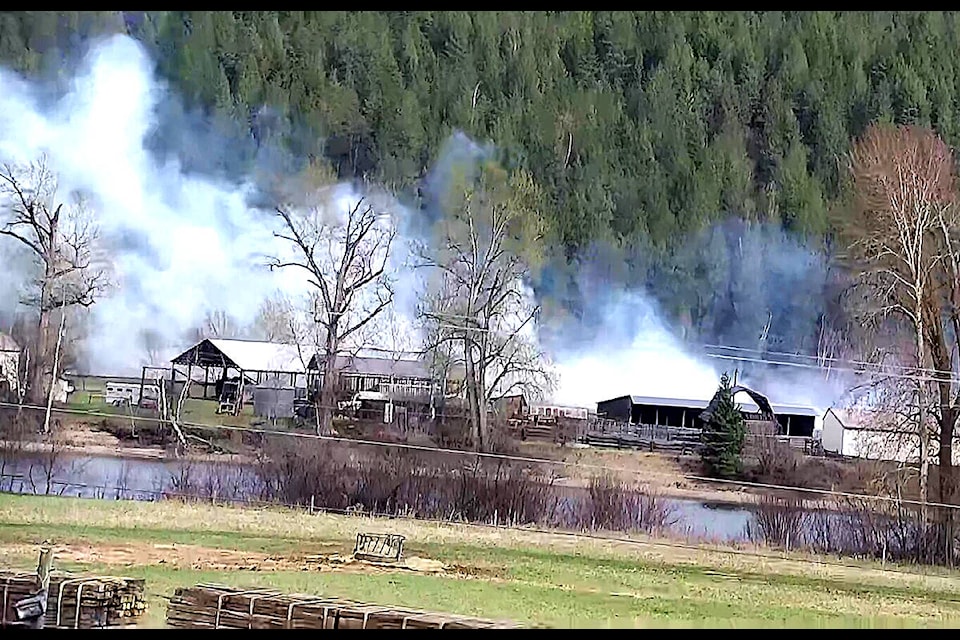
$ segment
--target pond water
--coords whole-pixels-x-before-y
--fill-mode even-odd
[[[53,464],[41,454],[25,454],[5,462],[0,469],[0,491],[30,494],[47,494],[106,499],[156,500],[173,491],[175,479],[183,475],[187,467],[192,477],[201,477],[226,470],[237,471],[243,470],[243,465],[235,462],[187,462],[168,460],[150,460],[104,456],[76,455],[64,455]],[[753,512],[743,506],[711,503],[689,499],[667,498],[665,502],[672,506],[676,521],[672,529],[697,540],[721,542],[743,540],[747,524],[754,518]],[[573,489],[570,498],[575,500],[578,490]]]

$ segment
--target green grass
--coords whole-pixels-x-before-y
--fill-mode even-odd
[[[306,514],[279,509],[241,509],[173,503],[133,503],[1,495],[0,500],[0,560],[24,569],[35,563],[35,546],[45,540],[61,545],[94,545],[100,548],[151,548],[155,544],[188,544],[202,547],[276,555],[349,552],[357,531],[393,531],[407,536],[406,553],[477,568],[482,578],[463,579],[406,573],[365,574],[331,571],[209,571],[160,565],[74,564],[59,562],[61,568],[147,578],[151,609],[149,625],[162,626],[165,600],[178,587],[205,581],[242,586],[266,586],[289,592],[314,593],[558,627],[752,627],[915,627],[960,625],[960,576],[929,576],[887,572],[875,567],[833,567],[795,559],[773,560],[709,549],[670,549],[648,541],[629,544],[540,533],[405,521]]]
[[[250,426],[254,418],[252,405],[246,405],[237,416],[217,414],[217,403],[213,400],[207,400],[192,398],[185,401],[181,415],[182,422],[209,425]],[[69,410],[101,414],[115,415],[119,417],[126,417],[130,415],[130,410],[125,407],[112,405],[103,401],[102,395],[94,391],[77,391],[71,395],[70,400],[66,405]]]

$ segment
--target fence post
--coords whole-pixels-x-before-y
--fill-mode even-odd
[[[310,507],[310,514],[312,515],[314,514],[315,504],[315,495],[311,494]]]

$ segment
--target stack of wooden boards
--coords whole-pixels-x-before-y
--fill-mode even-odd
[[[177,589],[167,608],[167,626],[175,628],[278,629],[292,628],[305,629],[492,629],[518,628],[510,623],[362,603],[343,599],[296,594],[287,595],[267,590],[245,590],[210,584],[202,584],[194,587]]]
[[[134,626],[146,611],[145,580],[117,577],[87,576],[55,571],[50,576],[44,627],[78,629]],[[2,595],[2,613],[0,617],[0,628],[20,626],[14,605],[18,601],[35,593],[37,589],[36,574],[32,573],[0,570],[0,591]]]

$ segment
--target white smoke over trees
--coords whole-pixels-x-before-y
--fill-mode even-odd
[[[232,147],[201,117],[185,112],[178,98],[154,76],[153,62],[138,42],[122,35],[95,42],[59,95],[8,71],[0,71],[0,158],[26,163],[45,154],[64,191],[87,194],[113,265],[117,287],[91,308],[83,361],[88,371],[118,375],[137,372],[146,359],[163,360],[185,346],[187,332],[213,312],[223,312],[250,337],[266,335],[254,327],[263,301],[276,294],[298,302],[307,291],[303,279],[292,273],[270,273],[268,257],[282,255],[285,247],[273,235],[279,219],[262,200],[262,186],[235,163],[225,168]],[[804,333],[817,322],[823,295],[816,285],[822,271],[820,253],[754,225],[739,230],[723,224],[685,242],[686,251],[666,256],[646,247],[632,254],[616,247],[605,256],[562,257],[562,277],[576,281],[580,290],[569,296],[552,285],[550,269],[530,268],[520,281],[536,291],[528,302],[541,313],[526,326],[531,353],[549,352],[561,375],[557,392],[546,394],[559,403],[587,406],[621,392],[710,397],[726,364],[703,359],[687,343],[706,342],[758,347],[758,337],[771,319],[764,348],[801,351],[813,348]],[[431,243],[437,215],[399,208],[394,219],[401,232],[387,270],[395,279],[396,314],[420,340],[421,334],[412,325],[423,285],[405,266],[406,247],[413,239]],[[456,179],[456,171],[489,153],[461,134],[452,135],[424,183],[439,191]],[[0,245],[0,259],[11,269],[0,273],[0,294],[17,291],[30,265],[21,254]],[[812,384],[793,375],[773,393],[765,382],[757,387],[778,402],[799,402]],[[331,207],[339,216],[360,198],[354,189],[341,185]],[[606,278],[604,269],[617,261],[625,277]],[[2,296],[0,315],[9,317],[11,296]],[[783,371],[767,378],[770,387],[788,377]],[[440,205],[433,213],[447,214],[452,208]],[[740,236],[745,259],[736,255]],[[297,323],[306,310],[297,309]]]
[[[8,71],[0,71],[0,156],[14,163],[28,162],[45,154],[63,192],[82,192],[88,197],[101,232],[104,249],[110,253],[118,287],[91,308],[90,333],[84,344],[87,369],[118,375],[138,371],[143,329],[150,329],[152,343],[162,342],[164,352],[183,346],[185,330],[200,323],[209,311],[222,310],[244,325],[252,321],[260,301],[276,290],[299,286],[273,277],[265,265],[274,243],[269,216],[250,204],[257,190],[248,180],[239,184],[184,171],[176,157],[157,157],[146,145],[157,126],[157,112],[174,98],[153,75],[153,64],[138,42],[124,36],[116,36],[94,43],[65,92],[52,99],[46,89]],[[204,123],[185,121],[182,127],[202,129]],[[22,281],[28,276],[21,270],[9,278]],[[8,251],[0,247],[6,266]]]

